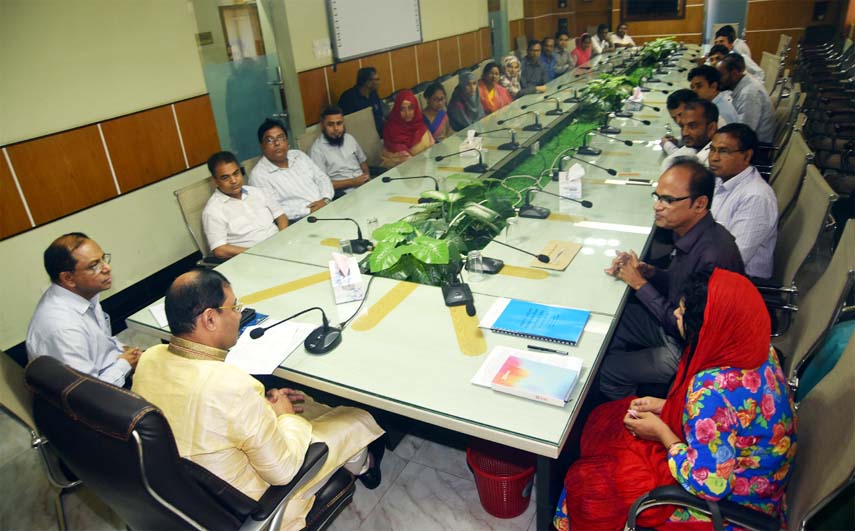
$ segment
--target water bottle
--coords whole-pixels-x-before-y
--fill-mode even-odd
[[[468,280],[470,283],[483,280],[485,274],[482,272],[483,266],[483,261],[481,253],[479,250],[472,250],[467,255]]]

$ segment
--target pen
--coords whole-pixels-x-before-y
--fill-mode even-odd
[[[569,352],[533,345],[527,345],[527,348],[534,351],[541,352],[557,354],[562,355],[569,355]]]

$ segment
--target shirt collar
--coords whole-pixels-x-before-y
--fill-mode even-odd
[[[228,352],[227,350],[220,349],[178,337],[173,335],[168,346],[168,351],[178,356],[189,359],[216,361],[224,361]]]
[[[221,203],[225,203],[231,200],[236,200],[236,199],[222,192],[217,188],[214,193],[215,197],[217,197]],[[249,192],[244,184],[241,190],[241,198],[245,197]]]
[[[726,181],[717,178],[719,188],[726,191],[730,191],[735,189],[749,180],[757,170],[753,165],[749,165],[746,169]]]
[[[284,170],[289,169],[294,162],[297,156],[294,149],[290,148],[289,149],[286,155],[288,160],[289,168],[282,168],[278,166],[272,162],[264,156],[262,156],[258,164],[268,173],[274,173],[279,170]]]
[[[52,283],[49,289],[53,290],[54,294],[60,298],[73,310],[81,314],[83,314],[91,308],[93,308],[98,305],[100,294],[97,294],[92,298],[88,300],[56,283]]]
[[[676,233],[674,243],[675,247],[684,253],[689,253],[694,245],[704,232],[715,224],[715,222],[709,210],[706,215],[691,228],[686,234],[681,237],[676,237]]]

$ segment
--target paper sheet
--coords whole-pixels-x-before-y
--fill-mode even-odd
[[[150,311],[152,315],[155,319],[158,325],[162,328],[167,326],[168,322],[165,311],[165,303],[159,303],[161,304],[154,305],[150,307]]]
[[[485,387],[491,387],[491,383],[494,377],[510,355],[512,355],[559,367],[577,370],[581,375],[581,369],[583,360],[577,357],[533,352],[500,345],[493,348],[474,376],[470,381],[473,384]]]
[[[533,259],[530,264],[531,267],[561,271],[565,270],[582,247],[580,244],[571,242],[555,240],[552,240],[540,251],[551,259],[549,263],[543,263],[536,259]]]
[[[237,343],[228,353],[224,362],[241,368],[250,374],[271,374],[305,339],[311,331],[317,328],[318,324],[313,324],[294,322],[286,322],[268,330],[263,336],[257,339],[252,339],[249,335],[250,331],[260,326],[256,326],[246,329],[239,339]]]

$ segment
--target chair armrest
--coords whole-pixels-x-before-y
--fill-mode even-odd
[[[388,171],[388,168],[386,168],[375,166],[369,166],[369,174],[371,177],[375,177],[380,175]]]
[[[626,529],[635,529],[637,516],[647,508],[658,505],[674,505],[694,509],[712,517],[714,529],[718,530],[723,529],[723,519],[734,525],[758,531],[775,531],[780,529],[780,524],[777,519],[727,500],[716,502],[702,499],[691,494],[681,487],[673,485],[657,488],[638,498],[630,509]]]
[[[186,458],[181,459],[184,470],[210,495],[214,498],[225,508],[239,519],[243,520],[257,509],[259,503],[254,500],[202,466]]]
[[[226,258],[222,258],[212,255],[204,257],[197,262],[197,267],[209,268],[213,268],[221,264],[225,263],[228,259]]]
[[[286,485],[269,487],[258,501],[258,507],[251,515],[250,519],[258,523],[264,523],[277,514],[279,510],[287,502],[291,495],[313,478],[320,471],[328,456],[328,448],[326,444],[321,442],[311,443],[307,451],[302,465],[292,480]],[[242,529],[248,527],[244,525]]]

